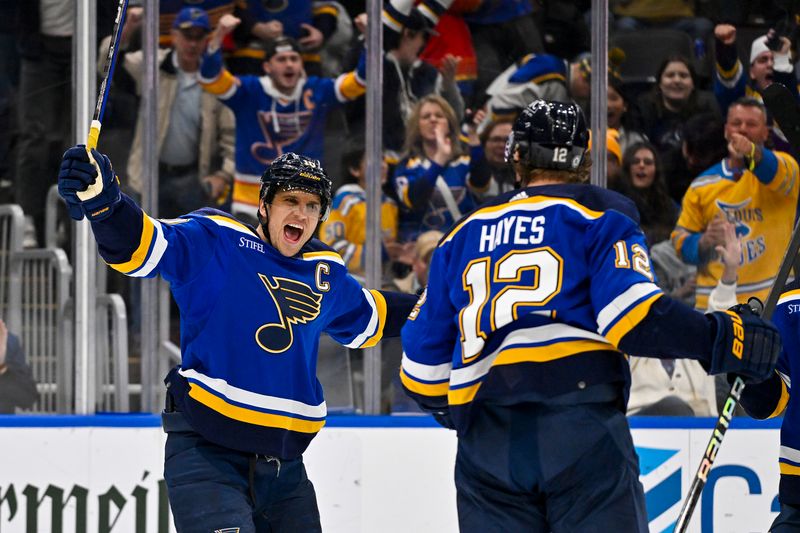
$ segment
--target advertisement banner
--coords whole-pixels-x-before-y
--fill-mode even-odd
[[[779,444],[779,430],[736,429],[728,431],[708,477],[702,496],[695,509],[688,531],[707,533],[732,532],[766,532],[778,511],[777,495],[779,476],[777,459]],[[640,462],[640,478],[645,490],[650,531],[656,533],[673,531],[683,500],[690,487],[709,441],[711,429],[632,429],[633,436]]]
[[[137,427],[125,427],[127,417],[115,417],[113,425],[98,417],[48,417],[46,427],[35,427],[35,417],[0,417],[0,533],[121,533],[166,533],[174,531],[163,478],[163,443],[165,438],[155,416],[131,417]],[[369,417],[333,417],[304,455],[306,466],[316,489],[325,533],[382,532],[457,533],[456,494],[453,478],[456,447],[455,433],[437,427],[429,418]],[[779,426],[774,422],[762,423],[739,419],[727,433],[688,530],[703,533],[766,531],[777,513]],[[710,437],[713,421],[702,419],[660,419],[643,422],[632,419],[633,435],[639,459],[651,533],[671,532]]]
[[[163,533],[174,531],[169,514],[166,490],[163,480],[163,434],[159,428],[93,428],[89,427],[37,428],[0,427],[0,533],[104,533],[108,532]]]

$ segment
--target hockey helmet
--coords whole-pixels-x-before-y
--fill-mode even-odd
[[[318,160],[290,152],[281,155],[273,161],[261,176],[261,182],[260,197],[270,204],[278,191],[299,190],[318,195],[320,199],[321,214],[320,221],[326,220],[329,214],[332,194],[332,182]]]
[[[566,103],[542,100],[535,100],[520,112],[514,123],[506,145],[505,158],[508,163],[519,162],[529,168],[541,169],[574,170],[580,166],[588,146],[589,136],[584,115],[579,106],[573,103]]]

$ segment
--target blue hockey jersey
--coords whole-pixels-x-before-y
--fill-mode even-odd
[[[774,374],[771,378],[761,383],[747,385],[742,393],[741,404],[752,417],[762,419],[783,416],[780,435],[780,449],[779,464],[780,472],[779,499],[781,503],[800,506],[800,395],[793,394],[792,383],[800,377],[794,375],[796,369],[800,369],[800,281],[795,280],[788,285],[779,299],[772,318],[780,333],[783,345]]]
[[[448,408],[458,431],[468,428],[470,407],[476,402],[513,403],[547,400],[559,395],[606,383],[620,383],[619,391],[627,391],[630,377],[628,362],[619,349],[620,340],[640,323],[657,300],[663,297],[652,273],[644,236],[638,226],[638,215],[632,202],[620,195],[588,185],[566,184],[538,186],[508,193],[466,216],[443,238],[433,256],[427,286],[402,331],[403,355],[400,379],[408,392],[426,409]],[[701,327],[705,319],[697,315]]]
[[[326,420],[326,405],[316,373],[318,341],[323,331],[342,344],[355,349],[375,345],[384,333],[397,335],[415,297],[364,289],[348,273],[339,254],[314,239],[294,257],[286,257],[259,238],[252,228],[219,211],[204,209],[176,220],[156,220],[148,216],[125,196],[110,218],[92,224],[102,257],[113,268],[129,276],[146,277],[160,275],[169,282],[181,316],[181,363],[178,372],[171,373],[168,386],[177,406],[195,430],[211,442],[237,450],[288,459],[300,456]]]

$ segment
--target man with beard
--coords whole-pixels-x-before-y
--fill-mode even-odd
[[[363,53],[356,70],[342,74],[336,78],[306,77],[300,46],[293,38],[284,36],[271,41],[266,48],[263,76],[233,76],[223,65],[220,47],[223,38],[235,29],[242,21],[231,15],[224,15],[209,43],[201,65],[201,83],[205,90],[215,95],[234,112],[236,119],[235,169],[233,190],[232,213],[250,217],[258,205],[259,177],[269,163],[282,154],[292,151],[316,159],[323,159],[323,132],[327,115],[332,107],[362,96],[365,91],[365,60]]]

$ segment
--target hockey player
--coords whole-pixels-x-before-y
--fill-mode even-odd
[[[788,285],[779,299],[773,317],[784,344],[777,363],[776,371],[766,380],[761,383],[747,386],[742,393],[741,404],[747,413],[754,418],[761,419],[783,416],[781,427],[779,464],[780,478],[778,497],[780,504],[780,511],[769,530],[774,533],[788,533],[800,531],[800,395],[793,394],[792,383],[800,381],[800,314],[800,281],[796,280]]]
[[[81,144],[65,152],[59,174],[59,191],[75,220],[86,216],[91,222],[101,256],[113,268],[135,278],[160,275],[169,282],[181,315],[181,364],[167,375],[168,405],[163,417],[166,433],[165,478],[177,530],[183,532],[234,531],[320,531],[320,522],[313,485],[307,478],[301,454],[325,423],[326,409],[323,392],[315,374],[319,338],[322,331],[351,348],[372,347],[384,335],[397,335],[416,297],[361,288],[347,272],[340,255],[312,237],[319,221],[328,215],[332,183],[318,161],[288,152],[275,160],[261,178],[257,228],[249,227],[220,211],[205,208],[175,220],[154,220],[120,190],[108,157],[92,149],[93,165]],[[85,191],[96,180],[103,185],[98,193]]]
[[[461,532],[511,531],[560,532],[589,531],[646,532],[647,520],[638,464],[624,411],[630,376],[625,354],[675,358],[696,358],[712,373],[735,372],[755,381],[770,375],[781,345],[775,327],[744,306],[705,316],[664,295],[654,281],[644,237],[633,202],[617,193],[579,183],[588,177],[587,128],[577,105],[538,100],[529,105],[516,120],[507,147],[521,190],[506,193],[463,218],[443,238],[433,256],[427,286],[402,331],[403,357],[400,378],[408,393],[443,423],[459,432],[455,475]]]

